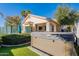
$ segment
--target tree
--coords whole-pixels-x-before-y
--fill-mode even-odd
[[[56,14],[55,12],[55,17],[60,24],[61,25],[63,25],[67,23],[63,21],[66,21],[66,17],[67,17],[70,10],[68,7],[59,6],[57,9]]]
[[[11,32],[9,33],[12,33],[13,27],[17,27],[16,28],[17,31],[18,29],[17,30],[18,26],[21,22],[20,17],[18,16],[10,16],[6,17],[6,26],[10,26],[11,28]]]
[[[56,14],[55,12],[55,17],[59,23],[61,25],[59,26],[66,25],[74,25],[75,21],[78,20],[79,16],[77,11],[68,7],[69,6],[59,6],[57,9]]]
[[[25,18],[30,16],[28,15],[32,13],[31,12],[30,10],[25,10],[27,11],[23,10],[21,13],[21,15]],[[28,29],[28,28],[27,27],[27,29]]]
[[[27,15],[31,13],[31,11],[29,10],[25,10],[27,11],[23,10],[21,13],[22,16],[24,17],[29,16]]]

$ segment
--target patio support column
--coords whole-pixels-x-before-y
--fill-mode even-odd
[[[25,26],[24,23],[22,27],[24,27],[22,29],[22,33],[26,32],[25,31]]]
[[[33,29],[31,30],[36,31],[36,27],[34,23],[32,27]]]
[[[56,32],[56,25],[54,25],[54,32]]]
[[[49,22],[47,23],[46,24],[46,31],[49,32],[51,31],[51,27]]]

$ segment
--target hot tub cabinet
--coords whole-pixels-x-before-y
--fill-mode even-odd
[[[76,53],[74,47],[73,40],[74,42],[73,38],[74,39],[71,35],[73,33],[58,33],[54,32],[56,33],[48,32],[32,32],[31,37],[32,35],[31,40],[31,46],[37,49],[50,55],[57,56],[69,56],[76,55]],[[68,38],[65,37],[67,36],[63,36],[59,34],[63,34],[64,35],[65,34],[69,36],[70,34],[71,38],[66,37]],[[63,39],[65,38],[68,40]]]

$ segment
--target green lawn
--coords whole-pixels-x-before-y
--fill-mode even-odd
[[[28,45],[23,45],[25,46],[15,47],[0,47],[0,56],[40,56],[38,54],[32,51],[28,48],[27,49]],[[0,37],[5,35],[7,34],[0,34]]]
[[[40,56],[38,54],[34,52],[27,48],[29,46],[22,46],[18,47],[7,47],[9,48],[5,47],[1,47],[0,50],[0,56]]]

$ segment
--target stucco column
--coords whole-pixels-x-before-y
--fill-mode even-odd
[[[32,31],[36,31],[36,27],[34,23],[32,26],[32,29],[33,27]]]
[[[49,22],[47,23],[46,24],[46,31],[50,32],[51,30],[51,26]]]
[[[22,28],[22,33],[26,32],[25,31],[25,25],[23,23]]]
[[[54,25],[54,32],[56,32],[56,25]]]

